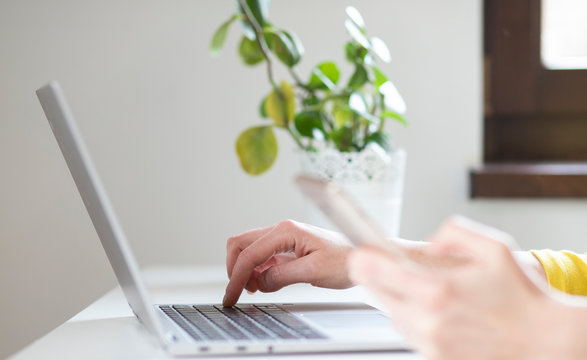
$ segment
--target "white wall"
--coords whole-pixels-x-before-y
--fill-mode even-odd
[[[223,57],[212,60],[206,52],[211,33],[234,9],[233,1],[195,0],[128,0],[124,1],[34,0],[1,0],[0,5],[0,314],[0,358],[18,349],[65,320],[115,284],[114,278],[33,91],[52,78],[61,82],[140,263],[223,264],[225,241],[229,235],[286,218],[303,218],[302,201],[290,181],[299,168],[292,141],[281,133],[279,137],[281,149],[276,166],[267,174],[255,179],[241,172],[232,148],[237,134],[245,127],[262,122],[255,113],[260,97],[269,90],[263,68],[243,68],[235,55],[238,28],[232,28]],[[274,23],[296,31],[308,51],[299,71],[305,75],[313,64],[326,59],[343,60],[342,45],[347,36],[342,26],[345,4],[356,4],[366,19],[369,31],[387,40],[395,61],[384,67],[408,101],[410,127],[393,126],[394,140],[409,151],[402,236],[422,240],[450,213],[461,212],[515,234],[522,246],[585,249],[587,205],[586,201],[468,200],[467,170],[481,160],[481,0],[368,0],[343,2],[339,0],[274,0],[272,14]],[[14,308],[23,305],[30,312],[17,321]]]

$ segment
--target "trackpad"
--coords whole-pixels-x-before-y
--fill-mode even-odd
[[[360,314],[327,313],[325,314],[306,314],[304,317],[322,327],[327,328],[337,328],[346,327],[353,328],[362,327],[366,328],[381,327],[390,327],[390,320],[384,315],[380,313]]]

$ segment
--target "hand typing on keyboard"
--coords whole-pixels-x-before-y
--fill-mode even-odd
[[[223,302],[224,306],[233,306],[238,300],[244,288],[252,293],[256,291],[269,292],[278,290],[283,287],[295,283],[309,283],[315,286],[341,289],[353,286],[347,275],[346,263],[348,255],[353,248],[341,234],[298,222],[287,220],[274,225],[263,228],[252,230],[230,238],[227,244],[227,272],[230,279]]]

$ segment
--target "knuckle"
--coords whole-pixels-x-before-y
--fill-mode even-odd
[[[243,261],[250,262],[252,259],[254,254],[250,246],[241,251],[238,257],[241,261]]]
[[[227,249],[230,249],[228,250],[235,248],[237,245],[239,237],[237,236],[233,236],[229,237],[226,243]]]
[[[493,242],[490,246],[488,255],[490,260],[492,264],[498,264],[502,265],[508,261],[513,255],[512,255],[510,247],[505,243],[497,240],[493,240]]]
[[[508,245],[500,241],[495,241],[495,254],[501,257],[507,256],[511,253],[510,249]]]
[[[293,220],[289,219],[287,219],[280,222],[279,222],[277,226],[282,230],[292,230],[297,228],[298,226],[297,222]]]

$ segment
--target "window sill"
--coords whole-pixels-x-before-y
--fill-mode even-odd
[[[486,164],[479,169],[475,169],[470,172],[470,180],[471,198],[587,198],[587,162],[579,163],[511,163],[507,164],[501,163]]]

